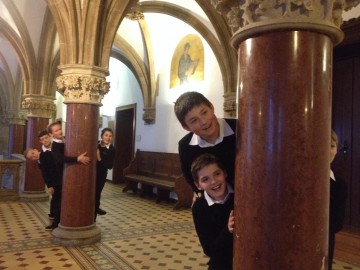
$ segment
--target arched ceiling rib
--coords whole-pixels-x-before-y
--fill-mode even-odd
[[[9,107],[9,102],[10,98],[9,96],[10,92],[9,90],[11,87],[9,82],[8,79],[9,78],[6,71],[0,68],[0,94],[2,98],[0,100],[0,114],[5,114],[5,110]]]
[[[114,45],[123,53],[118,53],[113,50],[112,55],[115,58],[122,61],[126,65],[127,65],[130,70],[132,70],[136,78],[139,83],[142,93],[144,101],[144,107],[151,107],[151,100],[149,97],[151,94],[149,77],[149,73],[142,59],[127,41],[123,38],[117,34],[114,40]]]
[[[33,45],[32,44],[31,40],[26,23],[25,23],[21,13],[20,13],[12,0],[3,0],[3,2],[7,8],[13,19],[20,34],[22,43],[24,47],[24,50],[26,54],[27,64],[29,69],[29,73],[31,77],[32,70],[36,70],[36,59]]]
[[[42,26],[40,42],[39,46],[38,59],[38,67],[36,76],[38,81],[40,85],[38,86],[40,95],[52,96],[55,97],[55,92],[52,87],[55,79],[52,75],[54,73],[53,68],[57,69],[58,61],[55,67],[52,66],[53,60],[52,58],[54,49],[57,32],[56,28],[55,23],[48,7],[45,12],[44,18],[44,22]]]
[[[60,65],[79,64],[89,66],[96,66],[108,70],[108,63],[111,50],[111,45],[119,25],[124,15],[124,11],[136,2],[135,0],[120,0],[104,1],[100,0],[84,1],[79,0],[65,1],[56,1],[46,0],[56,23],[59,34],[61,56]]]
[[[149,65],[148,72],[149,90],[150,92],[148,96],[149,100],[145,102],[151,106],[151,107],[155,107],[156,89],[155,67],[154,64],[153,49],[151,40],[148,28],[148,26],[145,20],[140,20],[139,23],[142,35],[145,43],[145,47],[148,58],[148,67]]]
[[[223,48],[223,53],[225,54],[225,58],[230,61],[229,69],[232,71],[228,73],[229,84],[236,87],[237,77],[237,53],[235,49],[231,46],[230,41],[232,34],[230,29],[227,24],[227,19],[223,16],[216,12],[214,8],[208,0],[195,0],[203,10],[210,20],[214,26],[216,32],[220,40],[220,42]],[[233,91],[236,92],[236,90],[234,87]],[[231,73],[231,77],[229,76]]]
[[[25,91],[29,91],[30,87],[30,72],[28,64],[26,51],[23,44],[21,39],[20,38],[13,29],[13,28],[8,25],[7,22],[0,18],[0,34],[2,34],[9,42],[14,51],[19,63],[20,67],[22,71],[24,83],[24,87]]]

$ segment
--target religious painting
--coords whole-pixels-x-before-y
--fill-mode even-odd
[[[194,81],[204,81],[204,48],[201,40],[198,35],[190,34],[182,38],[175,49],[172,59],[171,65],[170,80],[170,88],[174,88],[179,86],[188,84]]]

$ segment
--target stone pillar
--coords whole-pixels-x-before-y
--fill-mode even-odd
[[[56,108],[54,102],[54,98],[37,95],[26,95],[22,104],[23,108],[27,110],[28,121],[27,126],[26,148],[34,148],[41,149],[41,145],[37,136],[39,132],[45,129],[49,123],[49,120],[54,113]],[[36,161],[26,160],[25,175],[25,179],[20,198],[27,201],[37,201],[48,200],[49,196],[45,191],[45,183],[42,177],[41,172]]]
[[[327,269],[329,192],[329,162],[331,116],[332,58],[333,45],[341,41],[343,35],[340,29],[342,9],[350,7],[352,1],[282,1],[271,0],[256,1],[215,0],[211,2],[218,11],[227,15],[229,25],[233,31],[232,45],[238,50],[239,79],[238,88],[238,144],[235,177],[235,205],[234,270],[283,269],[299,270],[308,269]]]
[[[88,166],[77,164],[65,165],[62,194],[61,215],[59,227],[53,231],[53,242],[66,246],[83,245],[94,243],[101,239],[101,232],[94,222],[95,200],[96,154],[98,135],[98,129],[99,107],[104,94],[108,92],[110,84],[105,81],[105,77],[108,73],[107,70],[96,67],[77,65],[66,65],[66,67],[60,67],[62,74],[57,80],[58,89],[64,92],[64,103],[67,104],[65,156],[76,156],[86,151],[92,162]]]
[[[235,257],[235,269],[322,269],[327,252],[329,185],[329,161],[331,118],[331,65],[332,43],[330,38],[325,35],[314,32],[298,31],[284,31],[264,34],[253,38],[249,38],[239,46],[240,83],[239,96],[239,116],[238,120],[240,144],[237,154],[236,169],[236,232],[235,249],[238,253]]]
[[[25,149],[26,143],[25,136],[26,138],[26,125],[25,127],[26,122],[26,118],[24,114],[22,112],[18,111],[10,111],[9,113],[8,111],[9,131],[8,150],[8,154],[10,155],[14,153],[18,154],[22,154]]]

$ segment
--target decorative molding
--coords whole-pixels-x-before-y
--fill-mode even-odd
[[[7,113],[6,117],[7,121],[8,124],[21,125],[25,125],[26,121],[26,113],[25,111],[15,110],[8,110]]]
[[[6,114],[0,114],[0,124],[4,125],[8,125],[8,122]]]
[[[240,1],[234,0],[211,0],[211,3],[219,13],[226,15],[228,20],[228,24],[235,36],[232,41],[233,46],[237,48],[239,43],[251,36],[268,31],[291,29],[292,30],[308,30],[323,33],[331,37],[335,43],[339,43],[343,38],[343,34],[340,29],[342,22],[342,14],[344,10],[348,10],[360,3],[360,0],[331,0],[327,1],[315,0],[260,0],[256,1],[250,0],[244,0]]]
[[[106,82],[105,78],[92,75],[84,74],[67,74],[59,76],[56,80],[57,86],[59,90],[63,93],[64,97],[64,103],[88,103],[100,105],[103,98],[106,93],[108,93],[110,87],[110,83]]]
[[[143,13],[138,11],[132,11],[134,12],[127,13],[125,16],[125,18],[135,21],[144,20],[145,18]]]
[[[224,102],[223,104],[225,116],[226,117],[236,118],[237,116],[237,108],[236,95],[235,93],[231,93],[227,95],[224,95]]]
[[[56,111],[56,106],[54,102],[54,98],[52,97],[48,97],[48,98],[42,95],[25,95],[22,104],[22,108],[27,111],[27,116],[30,117],[52,118],[54,114]]]
[[[143,111],[144,111],[143,115],[143,119],[146,125],[147,124],[154,124],[155,122],[155,108],[144,108]]]

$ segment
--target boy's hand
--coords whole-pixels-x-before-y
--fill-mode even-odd
[[[90,158],[86,156],[87,154],[87,152],[85,152],[81,154],[77,157],[77,161],[85,165],[88,165],[90,161]]]
[[[233,209],[230,213],[228,223],[228,229],[230,233],[233,233],[235,224],[235,220],[233,212]]]
[[[51,187],[49,188],[48,189],[48,194],[53,195],[55,190],[53,189],[55,188]]]
[[[191,205],[191,209],[192,207],[198,198],[199,199],[202,195],[202,193],[200,192],[196,193],[194,192],[193,196],[193,200]]]

